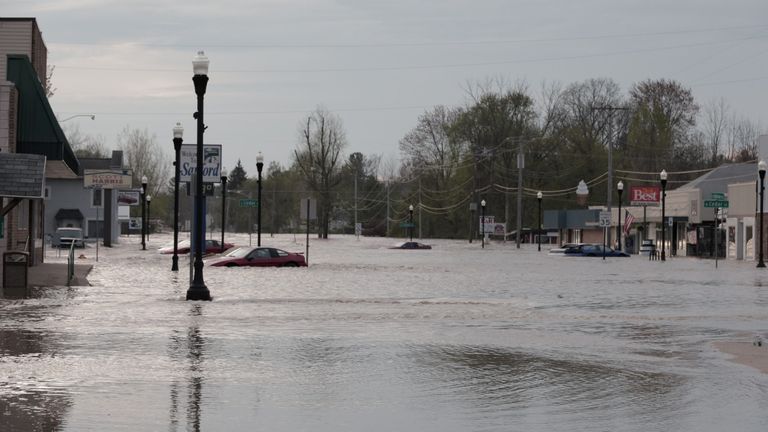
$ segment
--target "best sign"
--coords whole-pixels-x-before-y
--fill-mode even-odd
[[[660,201],[661,193],[661,188],[658,186],[631,186],[629,190],[630,194],[630,204],[633,206],[658,206]]]

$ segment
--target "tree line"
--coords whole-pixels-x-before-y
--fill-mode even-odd
[[[413,219],[423,237],[465,238],[477,231],[477,203],[486,200],[486,212],[513,230],[518,202],[522,207],[522,226],[529,227],[537,225],[537,191],[543,191],[542,205],[546,210],[576,207],[575,188],[581,179],[590,187],[588,205],[605,204],[607,193],[616,194],[614,185],[606,185],[609,157],[614,171],[614,182],[657,184],[660,170],[671,172],[669,185],[672,189],[694,178],[699,170],[715,167],[724,163],[756,160],[758,136],[764,132],[760,124],[735,114],[724,99],[700,105],[689,88],[674,80],[650,79],[634,84],[623,94],[618,83],[608,78],[595,78],[569,84],[543,83],[535,94],[525,82],[511,83],[499,78],[465,85],[467,101],[459,106],[436,106],[424,111],[398,143],[401,163],[383,163],[381,154],[344,153],[349,145],[341,117],[321,106],[299,123],[299,137],[288,168],[274,161],[265,168],[262,179],[262,233],[303,231],[299,208],[301,198],[317,199],[318,219],[312,230],[324,239],[332,232],[353,233],[355,220],[362,225],[364,235],[406,236],[407,230],[400,225]],[[154,162],[140,160],[134,153],[163,154],[136,144],[156,145],[154,138],[126,127],[118,141],[136,175],[156,170],[165,173],[157,184],[169,185],[156,192],[161,199],[156,215],[170,223],[172,216],[172,181],[167,163],[147,170]],[[238,199],[257,196],[257,179],[239,163],[229,174],[228,229],[243,232],[254,229],[255,216],[237,206]],[[82,140],[73,142],[77,153],[93,149],[93,142]],[[209,213],[220,215],[220,200],[209,199]],[[476,213],[469,211],[474,202]]]

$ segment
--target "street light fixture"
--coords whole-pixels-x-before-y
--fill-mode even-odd
[[[149,231],[150,218],[151,203],[152,198],[149,194],[146,198],[147,204],[147,228],[146,232],[147,232],[146,237],[147,243],[149,240],[150,229]]]
[[[142,184],[141,197],[141,215],[142,225],[141,229],[142,239],[141,241],[142,245],[142,250],[146,250],[146,238],[145,240],[146,232],[146,197],[148,178],[144,175],[141,180]]]
[[[222,223],[221,242],[222,252],[224,249],[225,238],[226,216],[226,203],[227,181],[227,176],[222,172],[221,178],[222,190]]]
[[[412,243],[413,239],[413,215],[414,207],[411,203],[411,205],[409,205],[409,232],[410,240]]]
[[[258,179],[257,183],[258,187],[257,200],[258,198],[257,209],[257,246],[261,247],[261,235],[262,223],[261,218],[262,210],[262,172],[264,164],[264,159],[262,154],[259,150],[256,157],[256,163],[258,175]]]
[[[91,114],[78,114],[67,117],[61,120],[58,120],[59,123],[62,123],[75,118],[80,117],[88,117],[92,120],[95,120],[95,115]]]
[[[622,181],[619,181],[617,185],[618,199],[618,227],[617,234],[618,246],[618,250],[621,251],[622,249],[622,215],[621,211],[622,201],[622,196],[624,185]]]
[[[197,121],[196,163],[195,182],[195,215],[194,240],[195,251],[194,276],[186,295],[186,300],[211,300],[210,292],[205,284],[203,276],[203,262],[202,258],[204,241],[203,235],[205,198],[203,194],[203,162],[204,157],[203,146],[203,137],[206,126],[204,124],[204,96],[207,89],[209,61],[203,51],[199,51],[192,61],[193,67],[193,80],[197,101],[197,110],[193,116]]]
[[[760,181],[760,218],[759,241],[759,260],[756,268],[765,268],[766,266],[764,260],[764,239],[763,235],[764,229],[764,195],[765,189],[764,182],[766,173],[766,169],[768,165],[764,160],[760,160],[758,164],[758,170]]]
[[[172,265],[172,271],[178,271],[178,234],[179,196],[180,168],[180,152],[183,140],[183,126],[178,121],[173,129],[173,142],[175,154],[174,167],[174,214],[173,223],[174,229]]]
[[[481,200],[481,224],[480,222],[481,230],[481,247],[484,248],[485,230],[485,214],[486,202],[485,200]]]
[[[663,169],[660,174],[660,180],[662,188],[662,213],[661,217],[662,231],[662,242],[661,257],[661,261],[665,261],[665,233],[666,229],[665,216],[665,200],[666,194],[667,176],[667,172]]]
[[[542,205],[543,193],[539,190],[537,194],[538,206],[538,228],[537,232],[538,246],[538,251],[541,252],[541,240],[542,218]]]

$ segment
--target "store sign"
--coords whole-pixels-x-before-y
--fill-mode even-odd
[[[222,147],[220,144],[207,144],[203,146],[203,183],[221,183],[221,169]],[[193,144],[185,144],[181,146],[179,164],[180,173],[180,182],[192,182],[192,176],[196,174],[197,160],[197,146]]]
[[[95,187],[105,189],[127,189],[132,187],[132,177],[131,170],[104,170],[86,169],[84,172],[84,188]]]
[[[629,190],[630,200],[630,204],[633,206],[658,206],[661,199],[661,190],[660,186],[631,186]]]

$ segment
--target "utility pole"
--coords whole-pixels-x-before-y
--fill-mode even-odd
[[[356,236],[356,237],[359,241],[359,236],[357,236],[358,212],[358,197],[357,193],[358,179],[358,172],[359,171],[355,170],[354,185],[354,228]]]
[[[386,195],[387,199],[386,212],[386,237],[390,237],[390,181],[391,180],[387,179],[386,184]]]
[[[593,110],[598,111],[607,111],[609,115],[609,126],[607,147],[608,151],[608,166],[607,185],[606,210],[611,213],[612,207],[613,183],[613,165],[612,150],[614,145],[613,140],[613,115],[615,111],[626,111],[630,109],[626,107],[609,106],[592,107]],[[611,230],[608,226],[606,229],[607,243],[610,247],[611,243]]]
[[[419,198],[418,202],[419,206],[419,238],[421,241],[422,237],[422,204],[421,206],[422,200],[422,186],[421,173],[419,176]]]

